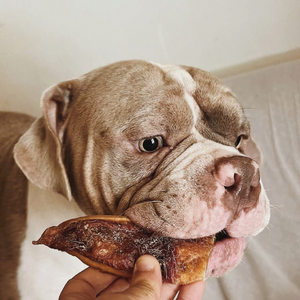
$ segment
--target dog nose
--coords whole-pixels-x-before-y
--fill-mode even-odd
[[[214,176],[219,183],[228,189],[233,188],[242,182],[243,183],[251,186],[256,188],[259,184],[260,178],[259,167],[257,163],[253,160],[247,157],[235,156],[234,157],[220,158],[215,164],[215,169]]]
[[[256,206],[261,188],[260,183],[260,176],[259,167],[257,163],[250,158],[241,156],[234,156],[232,157],[219,158],[215,163],[215,168],[213,175],[217,182],[224,187],[224,194],[225,204],[236,208],[238,204],[238,209],[250,209]]]

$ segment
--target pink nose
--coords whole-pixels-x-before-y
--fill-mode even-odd
[[[240,209],[250,208],[250,209],[256,206],[261,188],[260,183],[260,178],[259,167],[257,163],[251,159],[247,157],[237,156],[227,157],[218,159],[215,163],[215,168],[213,175],[217,182],[224,187],[224,200],[227,205],[237,207],[237,203]]]

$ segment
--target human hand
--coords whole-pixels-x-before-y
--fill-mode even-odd
[[[206,282],[198,282],[185,286],[180,287],[170,284],[162,284],[160,267],[158,262],[153,256],[146,255],[139,258],[136,263],[132,279],[129,281],[123,278],[114,275],[103,273],[91,268],[85,270],[77,275],[66,284],[60,296],[59,300],[132,300],[136,299],[143,300],[169,300],[173,299],[179,290],[178,300],[189,299],[198,300],[202,299]]]

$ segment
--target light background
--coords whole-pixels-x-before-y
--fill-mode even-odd
[[[273,55],[284,54],[278,58],[284,60],[296,56],[300,59],[300,0],[294,0],[175,0],[59,0],[0,0],[0,109],[25,112],[36,116],[40,115],[39,101],[42,91],[52,84],[78,76],[97,67],[120,60],[133,59],[144,59],[161,63],[182,64],[198,67],[208,71],[222,71],[215,74],[230,75],[232,70],[244,71],[244,63],[251,62],[252,68],[257,60],[264,65]]]

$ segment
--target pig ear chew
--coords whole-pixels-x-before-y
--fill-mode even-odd
[[[74,81],[69,81],[49,88],[44,94],[41,100],[43,111],[43,116],[35,121],[29,129],[19,140],[14,149],[14,156],[17,163],[29,180],[39,187],[43,189],[51,190],[61,194],[71,201],[72,197],[71,190],[63,160],[63,152],[62,148],[63,136],[67,124],[69,112],[69,107],[72,100],[74,85]]]
[[[245,143],[244,154],[249,157],[251,158],[258,163],[259,166],[261,166],[263,161],[263,157],[261,151],[259,147],[254,140],[250,137],[245,141]]]

